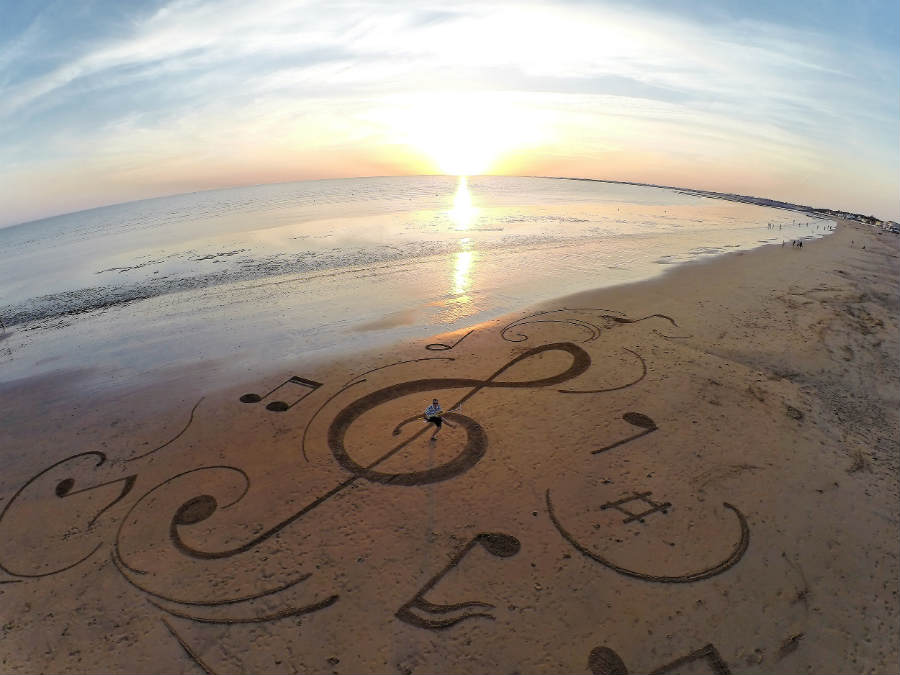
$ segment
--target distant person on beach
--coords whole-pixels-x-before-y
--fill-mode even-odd
[[[431,441],[435,441],[437,435],[442,427],[443,421],[442,417],[443,413],[437,398],[434,398],[431,405],[426,408],[424,415],[426,422],[431,423],[435,425],[435,429],[430,439]],[[453,426],[448,423],[448,426]]]

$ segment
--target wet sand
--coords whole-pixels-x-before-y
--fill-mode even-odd
[[[112,391],[96,388],[86,373],[66,372],[1,385],[0,590],[3,609],[0,666],[4,672],[432,672],[611,673],[622,661],[630,672],[896,672],[898,665],[898,403],[898,237],[845,221],[833,235],[798,248],[769,247],[681,267],[656,280],[572,296],[495,321],[326,364],[298,359],[290,372],[248,371],[243,381],[222,382],[202,363]],[[448,409],[461,404],[433,445],[420,414],[434,395]]]

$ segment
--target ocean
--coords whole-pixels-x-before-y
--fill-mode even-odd
[[[677,264],[797,238],[824,236],[833,223],[792,212],[698,196],[678,190],[580,180],[540,178],[427,176],[309,181],[208,191],[109,206],[0,229],[0,382],[78,368],[118,382],[205,361],[227,371],[265,369],[292,362],[329,359],[346,352],[447,333],[574,292],[650,279]]]

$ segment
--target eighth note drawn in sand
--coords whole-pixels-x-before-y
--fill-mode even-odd
[[[417,627],[432,630],[438,630],[450,627],[469,618],[481,617],[494,620],[494,616],[485,611],[464,611],[474,608],[494,609],[494,605],[479,601],[472,601],[450,604],[438,604],[429,602],[424,597],[440,580],[464,558],[475,545],[479,544],[493,556],[504,558],[518,554],[522,544],[515,537],[502,533],[480,533],[468,542],[451,560],[443,569],[434,576],[417,592],[415,596],[398,610],[395,615],[400,620]],[[412,612],[413,608],[431,617],[422,617]],[[444,618],[438,615],[449,615]]]
[[[425,346],[426,350],[435,351],[451,350],[460,343],[475,330],[471,330],[454,343],[449,345],[442,343],[431,343]]]
[[[591,454],[597,454],[612,449],[636,439],[653,432],[658,429],[657,425],[649,416],[636,412],[627,412],[622,417],[622,419],[633,426],[643,429],[643,431],[614,443],[593,451]]]
[[[248,393],[241,396],[240,401],[244,403],[257,403],[267,398],[275,392],[288,384],[293,384],[310,389],[303,393],[296,399],[290,403],[278,400],[269,402],[266,406],[267,411],[282,412],[287,411],[311,393],[323,385],[322,383],[297,376],[292,376],[265,394],[261,396],[255,393]]]

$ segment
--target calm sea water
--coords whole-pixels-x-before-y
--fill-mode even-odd
[[[447,332],[568,293],[649,278],[680,262],[797,238],[823,236],[831,222],[799,217],[796,213],[700,197],[672,190],[574,180],[498,177],[411,177],[312,181],[203,192],[112,206],[0,229],[0,342],[0,382],[73,367],[95,369],[121,380],[203,360],[251,370],[257,365],[329,357],[339,352]]]

